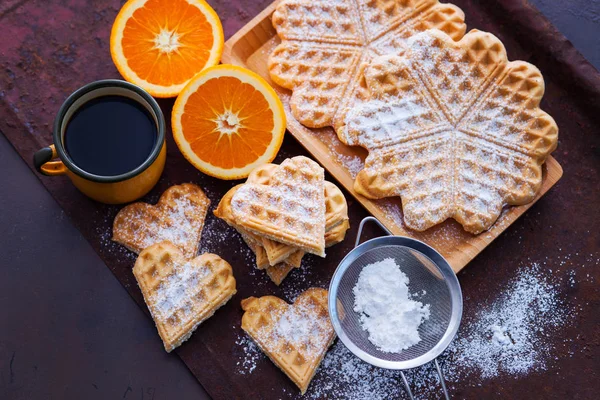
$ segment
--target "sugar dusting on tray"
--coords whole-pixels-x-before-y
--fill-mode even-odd
[[[391,257],[381,261],[365,266],[360,274],[356,285],[353,290],[355,296],[354,311],[360,314],[360,321],[363,328],[369,332],[369,339],[380,351],[398,353],[422,341],[417,328],[430,316],[430,305],[424,305],[420,302],[413,300],[408,287],[409,279]]]

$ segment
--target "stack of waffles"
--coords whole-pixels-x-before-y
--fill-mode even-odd
[[[453,5],[440,3],[436,0],[359,0],[350,2],[331,0],[283,0],[273,14],[273,23],[281,41],[269,57],[269,72],[274,82],[292,91],[290,104],[293,117],[308,127],[333,126],[343,144],[363,147],[369,151],[364,168],[357,176],[354,187],[356,193],[371,199],[400,196],[407,228],[423,231],[451,217],[462,224],[466,231],[476,234],[491,228],[506,205],[520,205],[532,202],[541,187],[543,162],[557,146],[558,128],[554,120],[539,107],[544,91],[544,80],[539,70],[531,64],[519,61],[509,62],[503,43],[492,34],[474,30],[467,34],[462,11]]]
[[[256,169],[250,175],[246,183],[233,188],[223,197],[214,213],[237,230],[256,256],[256,268],[265,270],[274,283],[279,285],[292,269],[300,267],[303,256],[307,253],[324,256],[326,248],[342,241],[349,226],[347,204],[344,196],[337,186],[324,180],[324,171],[317,163],[305,157],[296,157],[285,160],[281,165],[267,164]]]
[[[236,293],[236,282],[233,276],[232,267],[218,255],[208,253],[196,257],[204,222],[210,202],[200,187],[192,184],[183,184],[170,187],[161,197],[156,206],[140,202],[126,206],[116,216],[113,225],[113,239],[139,255],[132,270],[168,353],[189,338],[198,325],[211,316]]]

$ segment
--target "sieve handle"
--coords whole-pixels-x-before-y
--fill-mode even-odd
[[[434,359],[435,366],[438,374],[444,395],[445,400],[450,400],[449,394],[448,394],[445,382],[444,376],[437,360],[438,359]],[[403,371],[400,371],[400,374],[405,387],[407,393],[410,399],[411,400],[415,400],[411,390],[407,379]]]
[[[405,388],[410,400],[414,400],[414,397],[407,379],[403,371],[400,371],[400,374],[404,384]]]
[[[438,362],[436,357],[436,359],[434,359],[435,366],[440,379],[440,381],[444,395],[446,400],[449,400],[450,398],[446,387],[445,380],[444,376]]]
[[[373,222],[380,226],[387,234],[387,235],[392,236],[393,234],[390,230],[385,227],[380,221],[375,218],[371,216],[367,217],[365,217],[361,222],[358,230],[355,245],[356,248],[360,243],[362,233],[364,226],[367,222]]]

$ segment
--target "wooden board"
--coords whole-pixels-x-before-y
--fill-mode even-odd
[[[263,76],[277,91],[286,109],[288,130],[366,209],[396,235],[409,236],[425,242],[437,249],[448,261],[456,272],[460,271],[478,254],[515,221],[556,183],[562,176],[562,168],[553,157],[549,157],[544,167],[542,187],[534,201],[524,206],[507,207],[491,229],[478,235],[468,234],[455,220],[449,220],[424,232],[412,231],[404,225],[400,198],[370,200],[355,193],[353,189],[354,178],[364,163],[367,153],[363,148],[346,146],[340,141],[332,128],[310,129],[300,124],[291,114],[289,104],[291,92],[276,85],[270,78],[267,67],[267,60],[273,48],[280,42],[271,22],[271,16],[276,6],[277,0],[268,7],[226,42],[221,62],[234,64],[248,68]]]

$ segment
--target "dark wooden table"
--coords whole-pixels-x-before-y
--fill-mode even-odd
[[[206,398],[203,389],[176,356],[165,354],[152,323],[121,286],[5,138],[0,134],[0,157],[3,169],[0,179],[0,317],[0,399],[92,398],[105,399],[122,398],[129,399]],[[574,157],[559,151],[557,158],[571,160],[565,172],[565,182],[576,182],[577,186],[558,185],[550,194],[556,201],[542,200],[459,276],[467,299],[484,296],[488,280],[507,282],[515,271],[519,248],[525,248],[532,260],[557,253],[555,246],[570,245],[600,251],[598,236],[588,232],[598,228],[599,221],[586,221],[585,215],[599,203],[573,209],[580,191],[599,187],[600,149],[595,139],[591,148]],[[582,356],[588,368],[578,369],[577,358],[559,363],[561,368],[510,381],[493,382],[478,391],[456,390],[457,397],[549,397],[550,393],[529,393],[529,386],[544,387],[540,382],[552,381],[549,387],[559,384],[567,388],[562,393],[594,398],[583,386],[599,380],[600,328],[591,316],[598,315],[598,311],[586,309],[598,305],[598,290],[588,285],[579,288],[578,298],[585,310],[575,322],[583,337],[576,342],[578,349],[587,348]],[[600,67],[600,2],[593,0],[573,0],[562,2],[551,0],[532,0],[596,66]],[[223,22],[227,37],[231,35],[269,2],[264,0],[248,1],[234,1]],[[540,226],[541,216],[554,212],[572,215],[573,225]],[[0,29],[3,20],[27,5],[27,0],[3,0],[0,4]],[[596,163],[596,170],[581,170],[574,161],[578,157]],[[534,232],[549,236],[542,241],[545,247],[536,246]],[[286,147],[294,147],[294,140],[288,137]],[[18,32],[5,32],[5,41]],[[55,42],[47,46],[64,46]]]

